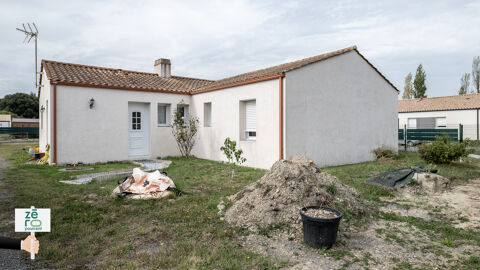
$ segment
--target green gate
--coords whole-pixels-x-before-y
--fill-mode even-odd
[[[448,136],[451,140],[456,141],[463,141],[463,125],[459,125],[459,129],[406,129],[406,137],[407,141],[433,141],[438,136]],[[398,129],[398,140],[403,141],[405,140],[405,134],[404,129]]]
[[[21,135],[38,135],[39,133],[39,128],[37,127],[3,127],[1,128],[0,129],[0,134],[4,134]]]

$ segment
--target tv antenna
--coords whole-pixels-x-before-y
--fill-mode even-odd
[[[34,39],[35,45],[35,88],[39,87],[38,86],[37,79],[37,73],[38,75],[37,68],[37,41],[39,32],[35,24],[35,23],[30,24],[30,23],[25,24],[23,22],[22,25],[23,29],[19,28],[15,29],[22,32],[25,34],[25,38],[23,42],[24,43],[30,43],[31,40]]]

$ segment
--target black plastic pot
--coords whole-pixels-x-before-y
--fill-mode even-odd
[[[320,206],[311,206],[300,209],[300,214],[302,219],[303,225],[304,242],[305,242],[310,246],[316,248],[324,248],[322,247],[330,248],[335,243],[339,226],[340,221],[342,217],[342,213],[337,210],[328,207]],[[337,217],[329,219],[316,218],[309,216],[303,212],[309,209],[323,209],[331,211],[336,213]]]

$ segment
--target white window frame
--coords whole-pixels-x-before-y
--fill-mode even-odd
[[[256,121],[257,117],[256,110],[256,100],[246,100],[248,101],[244,101],[245,110],[245,117],[244,115],[245,123],[245,130],[244,135],[245,140],[251,141],[255,141],[257,136],[256,135]],[[248,108],[253,102],[254,106],[254,127],[250,126],[249,128],[248,117]],[[249,124],[252,125],[252,123]]]
[[[131,130],[142,130],[142,112],[138,111],[132,111],[131,116],[130,114],[131,120],[131,125],[130,123]]]
[[[204,127],[211,127],[212,125],[212,103],[210,102],[205,102],[204,105]]]
[[[170,112],[171,104],[163,103],[158,103],[157,110],[157,125],[160,127],[168,127],[170,124]],[[165,123],[160,123],[160,114],[159,116],[160,107],[165,107]]]
[[[446,128],[447,126],[446,117],[437,117],[435,120],[435,128]],[[443,119],[443,122],[445,122],[441,125],[439,125],[439,119]]]
[[[407,123],[407,128],[414,129],[418,128],[417,127],[417,119],[415,118],[408,118]],[[411,125],[411,121],[415,120],[413,121],[415,121],[415,125]]]

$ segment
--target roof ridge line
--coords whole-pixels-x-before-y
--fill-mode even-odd
[[[427,99],[431,99],[446,98],[454,97],[465,96],[471,96],[480,95],[480,93],[471,93],[467,94],[461,94],[445,96],[429,97],[425,97],[421,99],[420,98],[408,99],[402,99],[398,101],[419,101]]]
[[[66,62],[51,60],[46,59],[42,59],[42,62],[50,62],[60,64],[77,66],[82,67],[99,69],[115,71],[121,71],[133,73],[146,74],[154,75],[158,73],[149,72],[137,71],[125,69],[117,68],[104,67],[92,65],[81,64]]]

